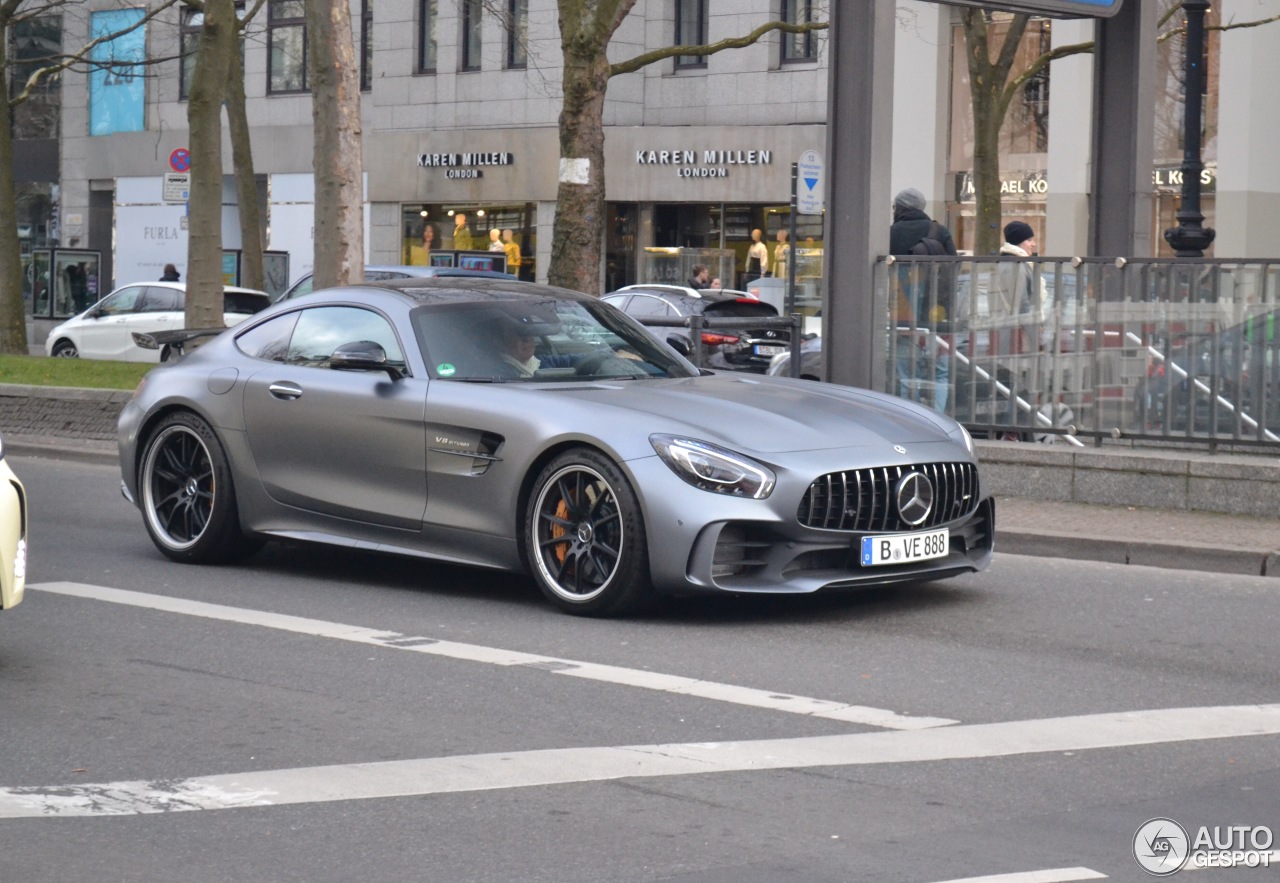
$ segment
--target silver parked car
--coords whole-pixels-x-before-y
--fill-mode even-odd
[[[148,375],[119,418],[123,494],[140,508],[146,528],[161,553],[182,562],[230,561],[247,556],[272,537],[309,540],[530,573],[550,602],[571,613],[605,615],[639,608],[656,592],[793,593],[950,576],[984,569],[992,556],[995,508],[981,481],[970,438],[958,423],[918,405],[864,390],[736,373],[701,373],[633,320],[592,296],[521,282],[468,278],[399,280],[337,288],[278,304]]]

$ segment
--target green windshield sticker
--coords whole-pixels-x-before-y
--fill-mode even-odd
[[[452,376],[457,371],[454,365],[447,363],[443,363],[437,366],[437,374],[442,377]]]

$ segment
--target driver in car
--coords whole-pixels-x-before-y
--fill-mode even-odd
[[[534,328],[515,322],[501,322],[498,330],[502,347],[500,367],[504,375],[512,379],[532,379],[538,370],[546,368],[587,367],[593,361],[597,363],[608,357],[618,357],[636,360],[640,357],[625,350],[617,353],[605,347],[584,353],[550,354],[539,357],[535,353],[538,341],[538,333]]]

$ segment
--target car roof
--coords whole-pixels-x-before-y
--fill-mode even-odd
[[[660,284],[635,284],[620,288],[606,296],[625,294],[643,293],[663,295],[673,295],[711,301],[718,301],[743,299],[753,301],[760,300],[748,292],[730,289],[694,289],[684,286],[679,286]]]
[[[142,286],[173,289],[184,292],[188,283],[181,281],[138,281],[130,283],[126,283],[118,286],[112,292],[131,287]],[[235,293],[270,296],[265,291],[237,286],[229,286],[223,285],[223,293]]]
[[[346,294],[374,289],[386,291],[422,305],[473,300],[517,300],[553,297],[560,299],[599,302],[599,298],[593,295],[535,283],[519,281],[507,274],[474,272],[466,275],[430,276],[368,281],[319,290],[307,296],[306,303],[315,304],[317,299],[343,299]],[[482,294],[483,298],[467,297]]]

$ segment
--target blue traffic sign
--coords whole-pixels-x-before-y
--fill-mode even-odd
[[[825,205],[824,162],[818,151],[809,150],[804,152],[797,162],[796,170],[798,179],[796,198],[797,213],[809,215],[819,215],[823,213]]]
[[[169,156],[169,163],[174,172],[185,172],[190,170],[191,164],[191,155],[189,149],[184,147],[174,149]]]

